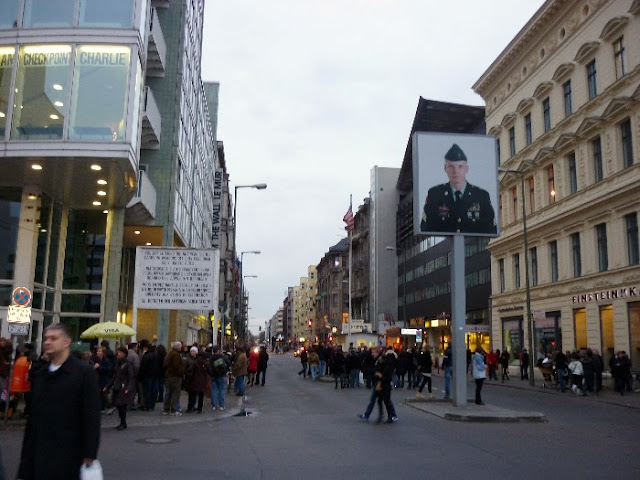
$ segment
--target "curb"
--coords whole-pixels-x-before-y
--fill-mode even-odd
[[[508,409],[493,407],[486,411],[482,409],[477,411],[461,409],[454,407],[450,400],[440,399],[425,400],[419,399],[420,400],[406,398],[404,404],[426,413],[428,413],[446,420],[453,421],[475,423],[546,423],[548,420],[544,414],[537,412],[520,412]],[[472,404],[472,400],[467,403]]]
[[[466,415],[446,413],[443,418],[446,420],[463,422],[484,423],[547,423],[547,419],[543,414],[527,416],[507,417],[489,416]]]

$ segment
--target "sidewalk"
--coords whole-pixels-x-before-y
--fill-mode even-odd
[[[205,398],[202,413],[185,413],[188,400],[188,394],[182,390],[180,400],[184,415],[178,416],[162,415],[162,403],[157,403],[154,411],[144,411],[136,409],[127,411],[127,427],[156,426],[171,425],[215,421],[241,414],[245,404],[243,397],[237,397],[232,392],[228,392],[226,398],[226,409],[213,411],[209,399]],[[101,429],[108,429],[116,427],[119,423],[118,410],[114,410],[111,415],[101,414]],[[24,403],[20,403],[18,411],[7,423],[7,428],[23,428],[26,424],[26,420],[20,416]],[[250,398],[251,390],[247,389],[247,394],[244,398]],[[0,423],[0,428],[4,428],[4,419]]]
[[[534,386],[529,385],[529,380],[520,380],[520,375],[518,367],[510,367],[510,380],[501,381],[498,374],[498,380],[485,380],[485,386],[495,386],[525,390],[554,395],[575,395],[568,387],[566,393],[562,393],[554,386],[547,384],[546,388],[543,387],[544,383],[544,379],[537,368],[535,369]],[[586,400],[605,404],[609,404],[636,409],[640,409],[640,392],[638,388],[637,382],[635,382],[635,391],[627,392],[623,395],[615,392],[613,388],[613,382],[611,378],[603,378],[603,390],[597,394],[587,392],[587,396],[582,398]],[[472,378],[468,376],[470,383]],[[441,374],[437,376],[445,376]]]

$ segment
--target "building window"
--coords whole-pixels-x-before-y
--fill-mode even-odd
[[[580,277],[582,272],[581,269],[581,255],[580,236],[579,231],[575,233],[570,236],[571,240],[572,252],[573,265],[574,277]]]
[[[81,0],[80,5],[79,26],[86,26],[110,27],[129,28],[133,27],[133,9],[135,2],[131,0],[111,0],[107,1],[95,0]]]
[[[69,69],[71,53],[71,45],[29,45],[20,48],[16,85],[22,85],[15,94],[11,138],[16,139],[46,140],[61,139],[63,135],[63,128],[69,93]]]
[[[577,180],[577,172],[575,152],[571,152],[567,157],[568,166],[569,174],[569,185],[571,194],[576,193],[578,189]]]
[[[608,253],[607,238],[606,225],[607,224],[604,223],[596,225],[596,226],[598,257],[599,272],[603,272],[608,270]]]
[[[615,63],[616,79],[620,78],[626,73],[625,68],[624,57],[625,49],[623,41],[623,37],[621,37],[613,43],[614,52],[614,59]]]
[[[547,97],[547,98],[543,100],[542,105],[543,112],[543,116],[544,132],[548,132],[551,128],[550,102],[549,97]]]
[[[636,265],[640,263],[640,247],[638,231],[637,213],[632,213],[625,216],[625,220],[627,233],[627,239],[628,253],[629,265]]]
[[[71,26],[73,25],[76,0],[25,0],[23,26],[28,27],[50,27]]]
[[[499,212],[500,224],[503,225],[505,224],[503,214],[504,216],[503,209],[503,198],[501,193],[499,196],[499,203],[498,201],[499,208]]]
[[[556,198],[555,184],[554,175],[554,169],[553,164],[546,168],[547,174],[547,178],[549,198],[549,203],[554,203]]]
[[[596,64],[594,60],[588,64],[586,68],[587,70],[588,95],[589,100],[595,98],[597,94],[597,77]]]
[[[531,278],[532,286],[538,286],[538,270],[537,251],[537,247],[532,247],[529,252],[531,265]]]
[[[511,127],[509,130],[509,139],[510,155],[511,157],[515,156],[516,152],[515,135],[515,127]]]
[[[498,137],[496,140],[496,150],[498,161],[499,165],[500,164],[501,154],[500,140]]]
[[[603,171],[602,154],[601,141],[600,136],[591,142],[593,158],[594,170],[594,174],[595,182],[600,182],[603,178]]]
[[[564,108],[565,117],[572,115],[572,97],[571,82],[570,80],[563,84],[563,88]]]
[[[520,258],[519,254],[515,254],[513,257],[514,275],[514,288],[517,290],[521,288],[521,284],[520,263]]]
[[[130,46],[79,45],[76,50],[76,56],[72,102],[70,138],[80,140],[117,141],[125,141],[127,94],[129,80]]]
[[[551,281],[554,282],[558,281],[559,277],[558,262],[558,254],[557,241],[554,240],[549,243],[550,256],[551,276]]]
[[[9,107],[9,104],[12,70],[15,52],[15,47],[0,47],[0,141],[4,139],[4,135]]]
[[[526,145],[530,145],[532,142],[532,133],[531,114],[529,113],[524,117],[525,127],[525,133]]]
[[[622,145],[623,166],[626,168],[632,166],[634,161],[633,156],[632,138],[631,123],[629,119],[620,124],[621,139]]]
[[[16,28],[18,23],[18,14],[19,0],[9,0],[8,4],[6,1],[1,3],[2,7],[2,17],[0,17],[0,28],[3,29]]]
[[[500,259],[499,262],[499,275],[500,287],[500,291],[502,294],[505,290],[505,276],[504,263],[504,259]]]
[[[534,177],[532,176],[527,179],[527,182],[529,190],[529,212],[531,213],[536,210],[535,209],[535,184]]]
[[[511,189],[512,206],[512,210],[514,221],[518,219],[518,201],[517,188],[515,187]]]

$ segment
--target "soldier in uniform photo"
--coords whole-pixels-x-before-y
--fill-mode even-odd
[[[469,168],[465,154],[456,143],[445,154],[444,169],[448,176],[449,182],[435,186],[429,189],[422,216],[421,227],[421,232],[476,233],[482,233],[487,234],[496,233],[495,216],[488,191],[466,182],[466,176]]]

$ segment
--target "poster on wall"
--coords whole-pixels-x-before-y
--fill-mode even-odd
[[[413,205],[414,233],[418,235],[459,235],[495,237],[499,235],[499,219],[496,214],[498,202],[498,184],[497,180],[498,166],[496,139],[492,136],[468,134],[448,134],[424,132],[415,132],[412,139],[413,159]]]
[[[137,308],[146,309],[197,310],[215,310],[217,305],[219,274],[219,250],[160,247],[136,247],[135,303]]]

